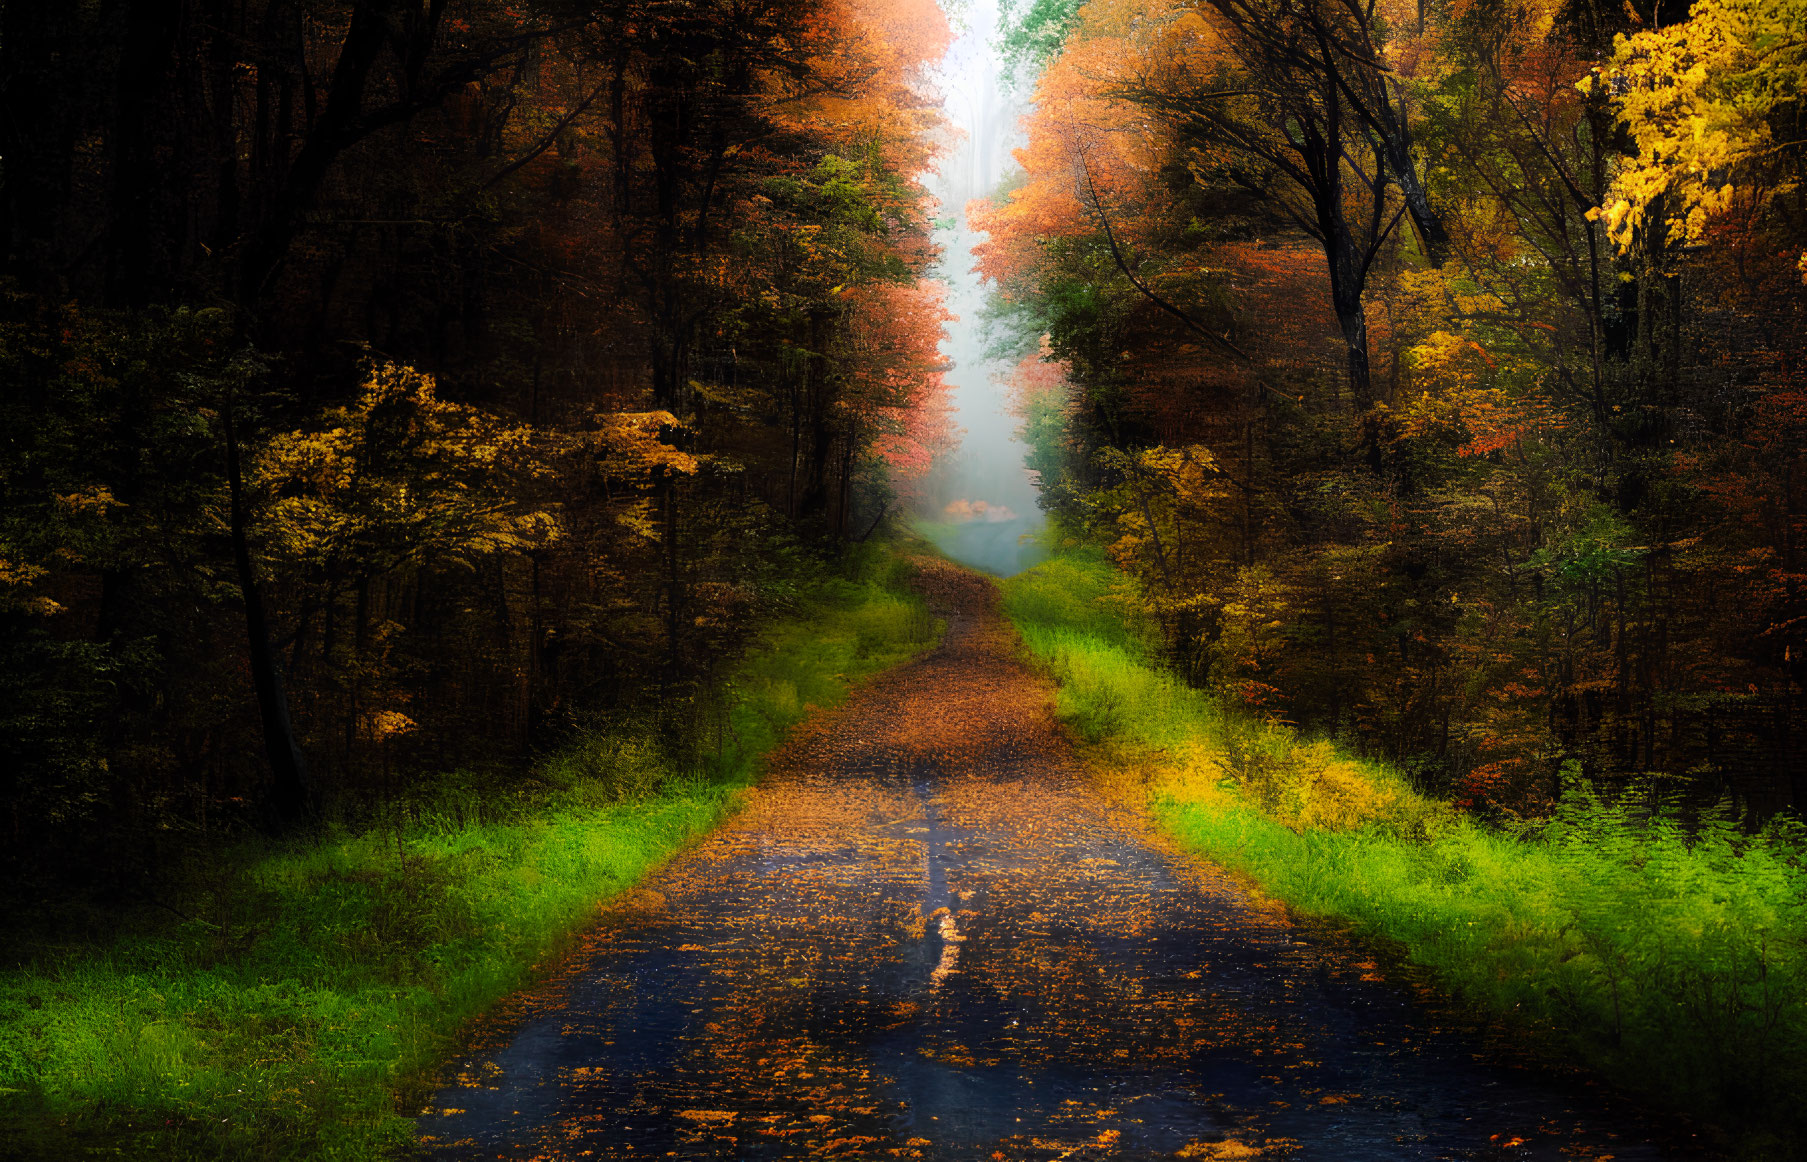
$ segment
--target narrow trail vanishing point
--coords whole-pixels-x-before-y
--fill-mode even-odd
[[[425,1150],[440,1158],[1051,1158],[1644,1160],[1678,1156],[1597,1091],[1511,1064],[1471,1033],[1452,1029],[1348,942],[1302,928],[1219,872],[1171,853],[1093,788],[1051,719],[1051,687],[1020,662],[990,582],[949,565],[928,565],[921,584],[949,628],[942,646],[872,682],[798,731],[736,819],[614,905],[553,981],[513,1002],[420,1119]]]

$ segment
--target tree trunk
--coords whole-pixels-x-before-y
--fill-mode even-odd
[[[674,690],[682,675],[681,628],[681,576],[679,566],[678,531],[678,513],[676,475],[672,468],[661,468],[660,485],[666,561],[665,595],[666,617],[666,686]]]
[[[1427,260],[1432,266],[1440,268],[1448,262],[1451,245],[1447,230],[1432,206],[1412,156],[1410,135],[1402,120],[1394,117],[1389,106],[1386,116],[1387,125],[1382,137],[1386,159],[1424,249]]]
[[[655,406],[676,413],[681,407],[686,345],[677,322],[664,323],[665,336],[655,336],[652,345],[653,394]]]
[[[352,18],[335,67],[325,106],[311,128],[280,186],[273,190],[266,216],[248,245],[240,273],[240,302],[249,305],[256,300],[285,257],[306,210],[312,206],[332,164],[344,150],[367,134],[368,128],[360,125],[366,84],[377,59],[392,32],[390,17],[396,0],[362,0],[354,6]]]
[[[1340,287],[1333,287],[1333,304],[1345,344],[1347,364],[1347,376],[1352,395],[1352,409],[1358,413],[1366,411],[1373,402],[1367,326],[1364,307],[1359,290],[1350,295]]]
[[[209,246],[214,253],[228,253],[236,242],[240,221],[240,179],[239,168],[240,136],[235,73],[239,63],[235,40],[244,39],[242,26],[236,38],[228,25],[231,17],[223,0],[214,0],[210,21],[213,25],[209,81],[215,137],[213,160],[216,172],[216,211]]]
[[[306,816],[309,808],[305,765],[295,738],[281,672],[271,644],[266,614],[248,546],[239,447],[229,404],[225,421],[227,466],[230,496],[230,530],[235,566],[245,612],[249,661],[259,708],[267,758],[275,778],[271,804],[275,823],[281,828],[292,827]]]
[[[56,0],[14,0],[0,8],[0,159],[0,237],[6,267],[27,290],[57,290],[62,226],[71,188],[76,128],[74,113],[80,102],[77,86],[80,7]]]

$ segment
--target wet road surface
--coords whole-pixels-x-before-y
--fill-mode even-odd
[[[950,1158],[1449,1159],[1674,1158],[1592,1088],[1503,1062],[1470,1032],[1453,1030],[1348,942],[1303,930],[1214,870],[1175,856],[1097,794],[1050,719],[1051,689],[1018,662],[986,581],[932,567],[923,583],[951,625],[942,647],[873,682],[791,740],[738,818],[613,906],[554,981],[512,1003],[420,1119],[425,1149],[442,1158]]]

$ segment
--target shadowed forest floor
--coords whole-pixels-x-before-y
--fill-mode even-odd
[[[949,629],[943,646],[877,679],[797,731],[737,819],[616,904],[550,983],[505,1005],[420,1119],[425,1145],[442,1158],[725,1157],[1516,1159],[1679,1157],[1630,1111],[1574,1078],[1547,1074],[1443,1019],[1354,944],[1301,927],[1220,872],[1177,856],[1096,790],[1050,716],[1051,687],[1022,663],[990,582],[945,564],[928,563],[920,584]]]

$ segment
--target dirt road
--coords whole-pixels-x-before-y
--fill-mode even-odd
[[[1469,1033],[1449,1029],[1357,949],[1299,928],[1220,874],[1171,855],[1108,805],[1089,785],[1050,718],[1051,689],[1019,664],[986,582],[948,568],[925,579],[950,628],[943,646],[872,683],[790,742],[739,818],[614,908],[557,980],[517,1004],[491,1044],[465,1061],[419,1123],[429,1151],[446,1158],[927,1158],[1648,1159],[1672,1157],[1591,1089],[1503,1062]]]

